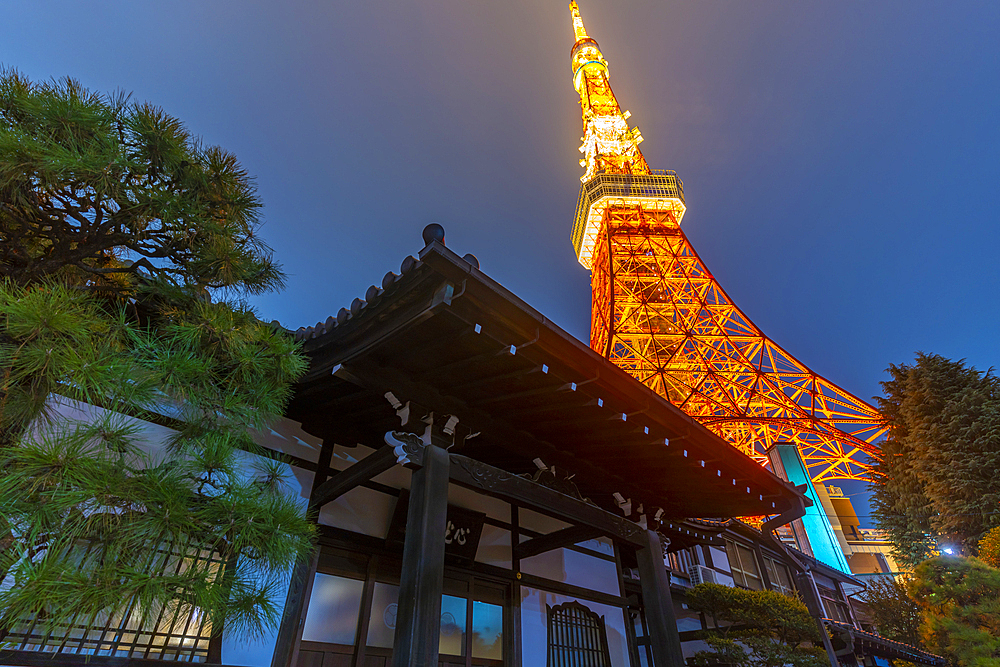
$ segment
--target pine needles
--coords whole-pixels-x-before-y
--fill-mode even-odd
[[[217,653],[223,627],[252,639],[277,623],[276,594],[294,563],[308,556],[314,532],[300,496],[285,487],[289,468],[256,445],[253,436],[280,415],[306,362],[285,332],[261,323],[247,305],[221,300],[280,288],[283,274],[259,235],[261,203],[252,179],[230,152],[202,145],[178,119],[124,94],[97,95],[70,78],[39,84],[10,69],[0,72],[0,627],[0,642],[30,631],[36,646],[58,647],[80,628],[107,624],[148,632],[165,618],[202,619]]]

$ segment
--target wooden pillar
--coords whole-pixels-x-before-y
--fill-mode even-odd
[[[655,667],[684,667],[684,661],[670,591],[670,576],[663,562],[663,548],[659,535],[653,531],[646,531],[645,545],[637,551],[637,555],[645,616],[648,628]]]
[[[272,667],[292,667],[296,664],[304,618],[306,601],[309,599],[319,560],[319,549],[317,548],[309,560],[300,562],[293,570],[271,663]]]
[[[271,667],[294,667],[297,661],[301,634],[303,626],[306,603],[310,596],[319,560],[319,549],[317,545],[310,558],[299,563],[294,567],[290,577],[289,586],[272,657]],[[317,489],[325,482],[329,473],[334,445],[325,443],[321,448],[310,492],[310,499],[314,497]],[[318,513],[310,515],[313,522],[318,522]]]
[[[449,474],[449,454],[445,450],[429,444],[423,451],[423,466],[413,474],[412,478],[404,544],[392,667],[438,667],[438,648],[444,573],[445,539]]]

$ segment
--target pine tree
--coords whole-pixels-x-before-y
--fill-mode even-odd
[[[1000,525],[1000,480],[994,472],[1000,468],[1000,381],[990,373],[983,374],[959,362],[920,353],[913,365],[892,365],[888,370],[892,379],[882,383],[886,396],[879,399],[880,410],[890,430],[875,463],[873,477],[873,509],[879,527],[889,532],[897,559],[911,566],[932,555],[938,542],[948,542],[974,554],[980,537],[993,525]]]
[[[819,629],[803,603],[798,599],[773,591],[752,591],[704,582],[695,586],[685,593],[688,609],[703,613],[712,626],[702,636],[712,650],[698,652],[690,659],[693,665],[707,665],[728,664],[743,667],[821,667],[829,662],[820,643]]]
[[[284,491],[284,465],[259,448],[252,437],[280,415],[305,361],[285,332],[260,322],[240,297],[280,286],[282,273],[258,234],[260,204],[252,181],[232,155],[199,145],[178,121],[149,104],[131,104],[125,95],[99,96],[70,80],[38,85],[9,70],[0,75],[0,377],[0,570],[14,585],[0,592],[0,639],[34,618],[46,632],[57,635],[79,619],[128,619],[147,626],[161,612],[205,616],[212,631],[211,653],[218,658],[223,627],[254,638],[278,621],[274,595],[292,566],[310,552],[313,529],[300,504]],[[152,424],[168,427],[166,442],[151,441]]]
[[[928,650],[948,658],[950,663],[965,667],[982,667],[1000,665],[1000,570],[992,568],[974,558],[938,557],[926,561],[917,566],[908,585],[909,592],[920,608],[923,616],[921,631],[924,643]]]
[[[200,289],[229,289],[241,294],[264,292],[281,287],[283,275],[259,235],[261,203],[252,180],[233,155],[220,148],[203,146],[177,119],[148,103],[130,103],[128,95],[98,95],[71,79],[48,83],[33,83],[12,69],[0,71],[0,275],[24,284],[55,276],[72,277],[91,286],[120,287],[123,280],[142,275]]]

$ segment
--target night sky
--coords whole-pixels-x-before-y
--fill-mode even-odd
[[[637,2],[581,0],[582,18],[608,58],[615,95],[647,139],[641,147],[652,168],[674,169],[684,182],[687,207],[683,228],[702,258],[735,302],[774,340],[812,368],[865,400],[877,394],[887,364],[910,362],[917,350],[962,359],[983,370],[998,363],[1000,211],[1000,2]],[[398,3],[378,2],[5,3],[0,35],[0,61],[38,80],[70,75],[96,91],[127,90],[184,120],[193,132],[234,152],[257,181],[266,206],[264,235],[290,276],[285,292],[256,299],[260,315],[293,329],[324,320],[421,248],[420,230],[432,220],[445,225],[449,248],[477,255],[484,271],[580,339],[587,340],[590,314],[589,275],[576,261],[568,238],[583,170],[577,165],[581,122],[568,59],[573,36],[567,2],[436,0]]]

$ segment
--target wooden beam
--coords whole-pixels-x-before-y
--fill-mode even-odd
[[[549,386],[538,387],[531,389],[515,391],[502,394],[494,392],[490,394],[489,398],[468,401],[471,408],[482,408],[486,406],[518,399],[531,398],[538,396],[549,395],[560,390],[558,386],[554,384]]]
[[[310,506],[314,509],[318,509],[363,483],[384,472],[396,465],[396,456],[391,447],[383,446],[345,470],[337,473],[324,482],[311,493]]]
[[[531,367],[519,368],[512,371],[504,373],[492,374],[484,378],[480,378],[473,380],[455,383],[451,385],[452,391],[463,393],[468,390],[483,386],[485,384],[494,384],[508,380],[521,378],[542,372],[542,364],[537,364]],[[504,350],[510,350],[508,345]]]
[[[478,490],[486,494],[528,507],[535,511],[577,526],[584,526],[598,533],[637,546],[643,546],[645,530],[633,522],[582,500],[542,485],[530,479],[512,474],[477,460],[457,454],[450,454],[449,478],[455,483]],[[441,449],[425,445],[418,436],[409,433],[393,432],[386,435],[387,442],[395,442],[394,448],[403,458],[403,462],[417,466],[425,466],[425,454],[432,449]]]
[[[470,364],[491,360],[502,354],[506,354],[510,346],[494,342],[483,344],[483,350],[445,364],[438,365],[429,370],[424,378],[428,382],[432,383],[437,379],[445,377],[449,374],[458,369],[462,369]],[[463,332],[467,334],[473,332],[471,327]],[[453,342],[449,340],[449,345]]]
[[[451,454],[451,479],[457,483],[481,490],[490,495],[518,503],[533,510],[572,524],[595,530],[601,535],[605,535],[633,545],[642,545],[644,531],[635,523],[586,502],[549,488],[535,482],[461,455]]]
[[[596,529],[586,526],[572,526],[522,542],[514,546],[514,557],[523,559],[559,548],[592,539],[601,535]]]

